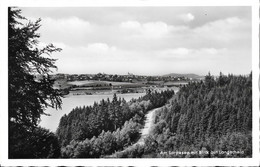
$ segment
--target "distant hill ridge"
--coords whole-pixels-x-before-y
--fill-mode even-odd
[[[191,73],[187,74],[183,74],[173,73],[169,73],[171,74],[162,75],[165,77],[171,76],[174,77],[184,77],[196,79],[203,78],[203,76],[200,76],[196,74]]]

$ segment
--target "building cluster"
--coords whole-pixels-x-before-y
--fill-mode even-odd
[[[72,81],[91,80],[98,80],[107,81],[124,82],[143,81],[166,81],[164,82],[171,81],[191,81],[194,79],[181,76],[177,77],[171,76],[148,76],[136,75],[129,73],[127,75],[109,74],[102,73],[94,74],[65,74],[60,73],[53,75],[53,78],[58,79],[64,79],[68,81]]]

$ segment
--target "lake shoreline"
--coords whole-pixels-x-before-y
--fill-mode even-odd
[[[108,98],[112,100],[114,94],[116,94],[118,98],[124,99],[128,102],[132,99],[137,99],[140,97],[145,95],[147,93],[123,93],[107,91],[108,92],[103,92],[90,95],[83,94],[77,95],[70,94],[62,96],[62,109],[58,110],[57,110],[53,108],[47,108],[44,112],[48,114],[50,114],[50,116],[43,115],[41,116],[41,120],[39,125],[52,131],[53,132],[55,132],[57,128],[60,121],[60,118],[66,114],[70,113],[74,108],[79,107],[88,106],[92,106],[95,102],[98,103],[103,99],[107,100]],[[176,91],[180,88],[174,87],[169,88]],[[159,89],[154,87],[153,91],[159,91]],[[160,91],[166,90],[166,88],[162,88],[164,89],[160,89]]]

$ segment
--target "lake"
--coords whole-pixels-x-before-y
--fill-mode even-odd
[[[53,132],[55,132],[59,124],[60,118],[65,114],[67,114],[71,112],[73,108],[74,108],[77,106],[84,106],[93,105],[95,101],[96,102],[100,102],[103,99],[107,99],[108,97],[111,101],[113,97],[113,94],[100,94],[96,95],[79,95],[75,96],[71,95],[62,99],[63,104],[62,105],[62,109],[60,110],[56,110],[52,108],[46,108],[48,109],[44,112],[52,115],[50,116],[41,115],[41,121],[39,125],[52,131]],[[126,94],[117,94],[117,98],[118,97],[124,98],[126,101],[130,101],[133,98],[137,98],[142,96],[146,94],[144,93],[130,93]]]

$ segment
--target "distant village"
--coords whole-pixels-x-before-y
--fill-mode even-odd
[[[172,89],[174,87],[180,87],[189,83],[190,82],[196,82],[201,80],[200,76],[193,74],[171,74],[160,76],[152,76],[136,75],[129,73],[125,75],[111,74],[100,73],[94,74],[67,74],[59,73],[49,76],[55,80],[54,88],[62,90],[63,95],[71,94],[72,95],[81,95],[83,94],[88,95],[110,93],[143,93],[147,91],[147,90],[152,91],[160,91],[168,89]],[[37,76],[38,80],[41,76]]]
[[[68,81],[73,81],[92,80],[108,81],[123,82],[131,82],[129,83],[136,81],[166,81],[164,82],[173,81],[192,81],[197,79],[189,77],[181,76],[176,77],[174,76],[149,76],[135,75],[131,73],[126,74],[128,75],[109,74],[102,73],[94,74],[67,74],[57,73],[59,74],[52,75],[53,79],[64,79]]]

